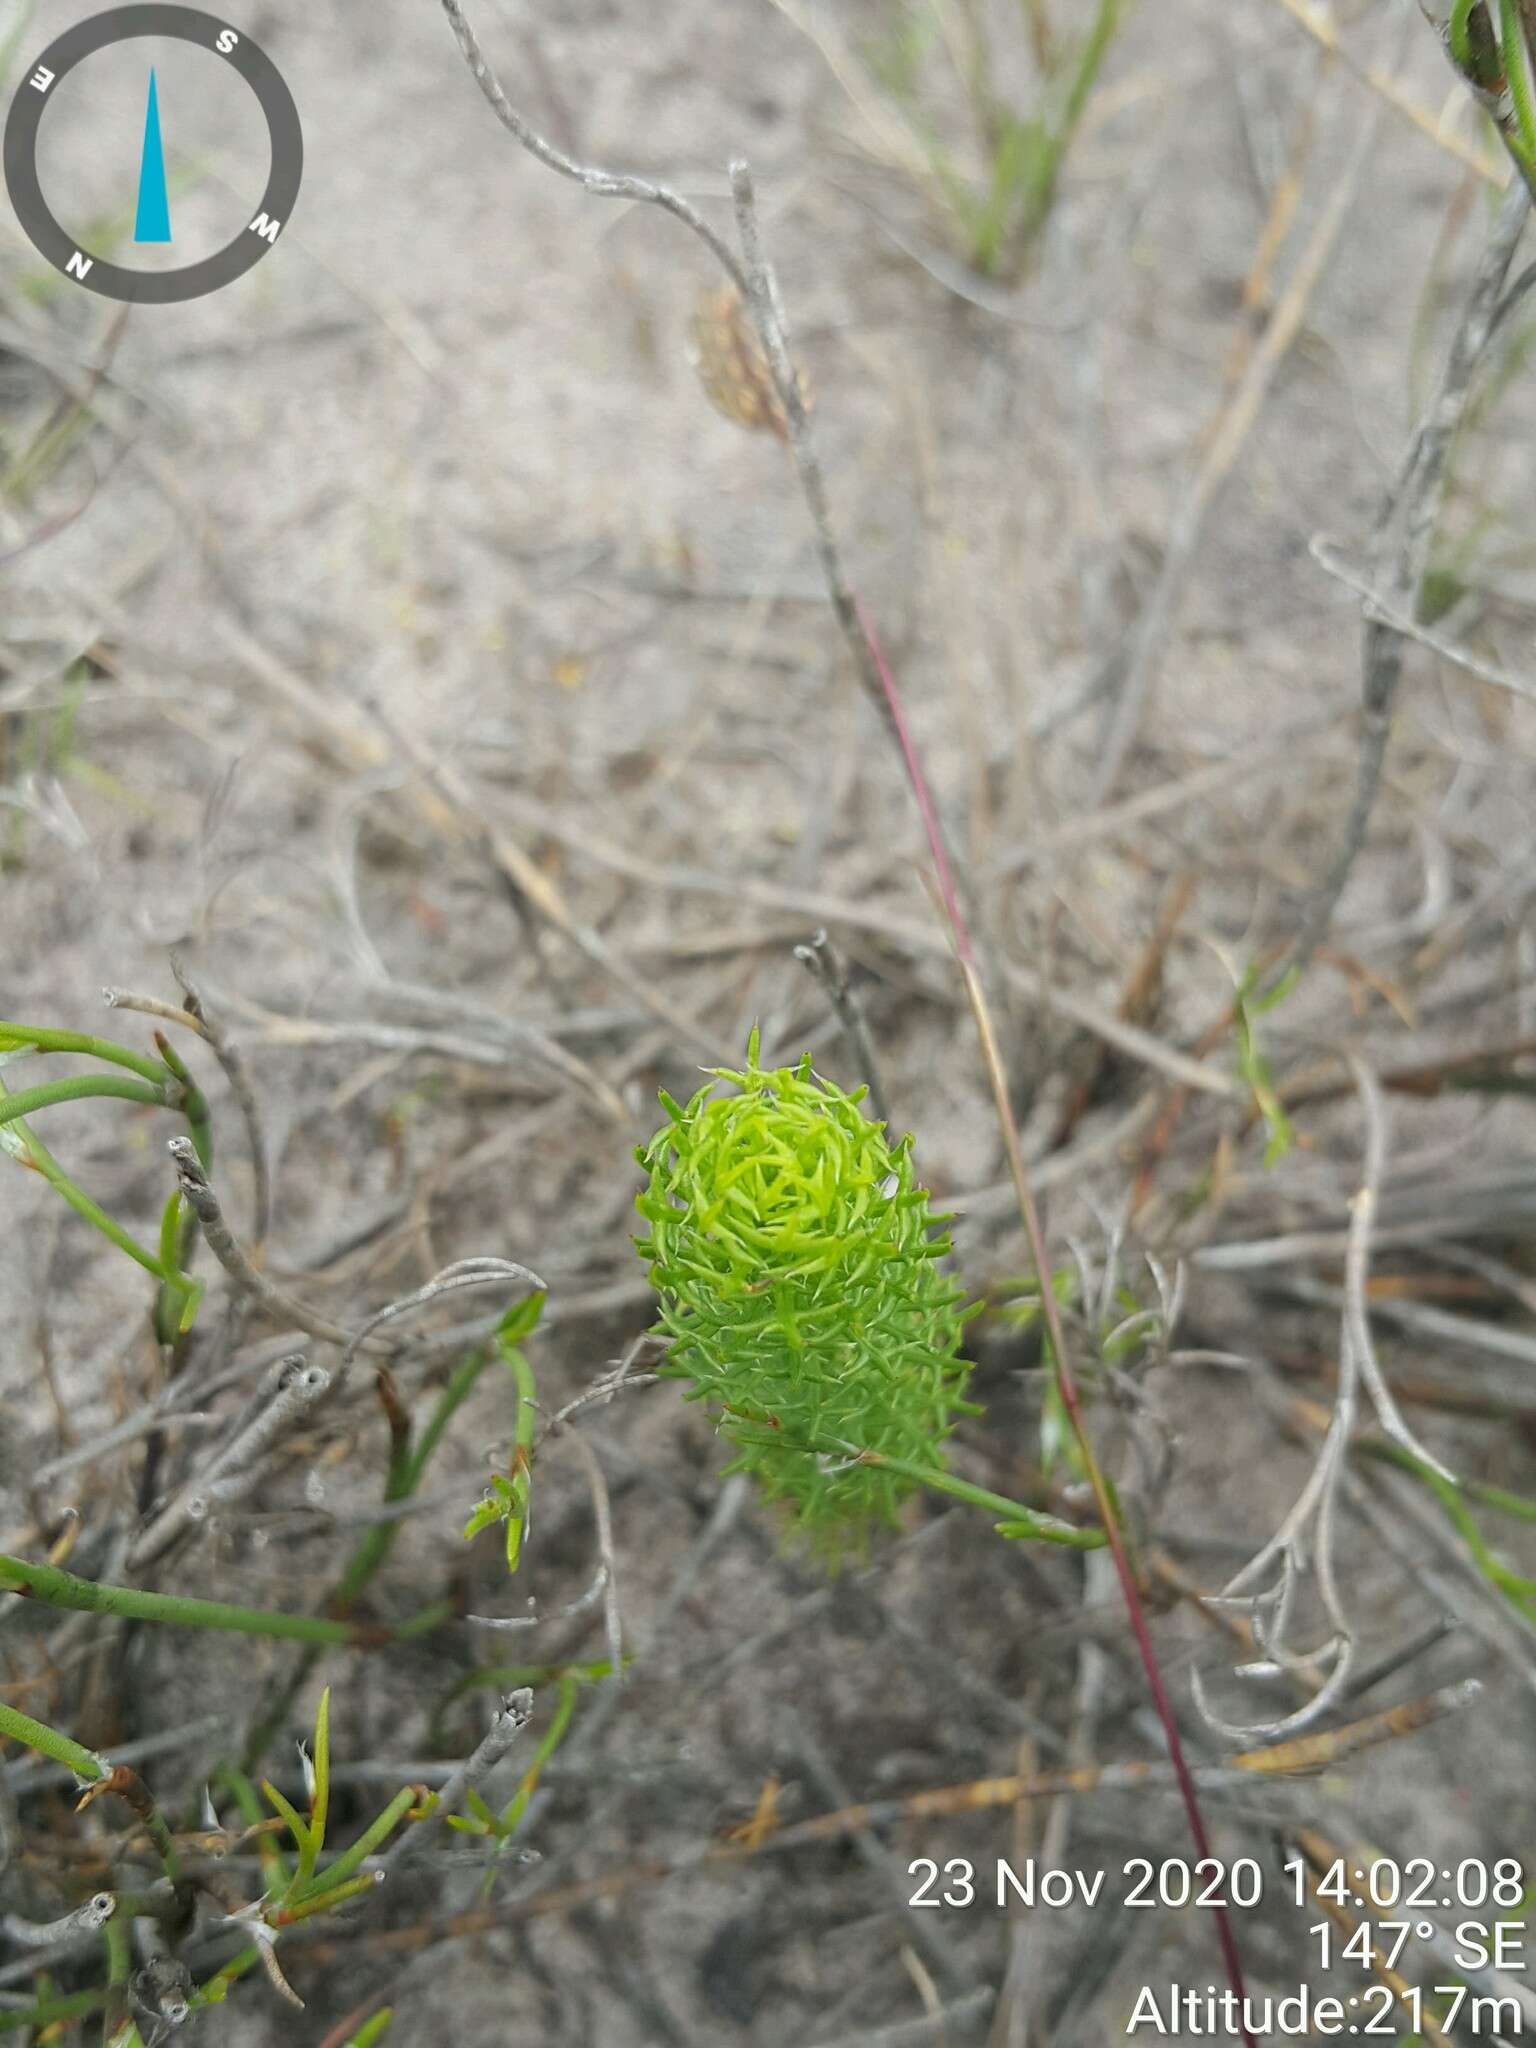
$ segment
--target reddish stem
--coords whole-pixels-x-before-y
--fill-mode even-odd
[[[935,867],[940,894],[979,1032],[1031,1255],[1036,1271],[1059,1392],[1081,1451],[1114,1562],[1135,1643],[1165,1740],[1199,1859],[1210,1859],[1210,1842],[1173,1710],[1150,1636],[1146,1616],[1105,1479],[1092,1449],[1053,1286],[1042,1226],[1027,1175],[995,1035],[939,823],[937,811],[893,675],[868,612],[855,595],[855,611],[891,717]],[[1246,2048],[1255,2048],[1245,2020],[1246,1995],[1243,1972],[1226,1908],[1217,1905],[1213,1912],[1227,1980],[1238,2002],[1239,2030]]]

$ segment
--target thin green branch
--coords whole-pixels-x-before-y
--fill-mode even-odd
[[[263,1950],[260,1945],[253,1945],[237,1954],[192,1995],[189,2004],[194,2011],[221,2004],[225,2001],[234,1983],[257,1967],[262,1962]]]
[[[190,1135],[199,1159],[205,1171],[211,1170],[213,1161],[213,1145],[209,1105],[190,1070],[165,1034],[156,1031],[155,1040],[165,1064],[180,1085],[182,1092],[181,1109],[186,1118]]]
[[[413,1445],[408,1420],[397,1408],[391,1384],[381,1378],[379,1392],[391,1425],[391,1452],[384,1485],[384,1505],[396,1506],[416,1493],[429,1461],[455,1412],[469,1395],[489,1361],[491,1353],[482,1346],[469,1353],[445,1385],[421,1436]],[[392,1517],[375,1522],[360,1536],[326,1605],[331,1616],[344,1620],[390,1554],[401,1526],[400,1518]],[[319,1649],[305,1655],[258,1714],[248,1732],[242,1755],[244,1769],[254,1769],[297,1693],[313,1669]]]
[[[140,1080],[119,1079],[109,1075],[86,1075],[59,1080],[9,1094],[0,1104],[0,1126],[30,1116],[40,1110],[68,1101],[97,1097],[119,1098],[157,1107],[173,1107],[169,1081],[154,1085]]]
[[[531,1484],[530,1469],[538,1410],[536,1388],[531,1367],[521,1350],[512,1344],[502,1344],[499,1351],[515,1382],[517,1393],[517,1408],[511,1464],[512,1497],[507,1522],[506,1554],[509,1573],[516,1571],[528,1521]]]
[[[492,1356],[483,1346],[469,1353],[442,1389],[428,1422],[413,1445],[407,1423],[404,1434],[394,1440],[384,1488],[385,1505],[397,1505],[415,1494],[429,1462],[455,1412],[468,1397]],[[334,1614],[347,1614],[391,1551],[402,1523],[393,1518],[376,1523],[361,1536],[327,1605]]]
[[[108,1776],[112,1767],[108,1761],[45,1724],[0,1701],[0,1736],[23,1744],[70,1770],[83,1783],[98,1783]]]
[[[317,1710],[312,1764],[312,1787],[307,1835],[301,1845],[293,1892],[288,1902],[311,1887],[319,1855],[323,1849],[329,1809],[329,1716],[330,1690],[327,1686],[322,1692]]]
[[[32,1563],[0,1553],[0,1590],[9,1589],[66,1610],[111,1614],[120,1618],[357,1648],[374,1647],[420,1634],[441,1621],[449,1611],[444,1604],[393,1627],[376,1627],[325,1618],[248,1608],[227,1603],[141,1590],[80,1579],[56,1567]]]
[[[88,1788],[80,1803],[83,1808],[101,1794],[115,1794],[129,1809],[151,1839],[160,1859],[165,1879],[173,1887],[179,1884],[181,1877],[180,1862],[170,1827],[144,1780],[131,1766],[120,1764],[111,1768],[107,1776]]]
[[[512,1838],[519,1827],[545,1766],[564,1740],[576,1707],[579,1691],[577,1681],[564,1676],[559,1682],[559,1696],[556,1711],[517,1790],[504,1810],[500,1820],[500,1831],[504,1841]]]
[[[165,1281],[165,1270],[155,1253],[142,1246],[73,1181],[27,1123],[18,1117],[11,1119],[6,1127],[14,1144],[24,1148],[25,1159],[76,1213],[156,1279]],[[0,1086],[0,1108],[17,1098],[5,1096]]]
[[[375,2048],[391,2025],[395,2009],[386,2005],[378,2010],[351,2035],[344,2048]]]
[[[1476,54],[1473,50],[1470,31],[1470,19],[1476,0],[1455,0],[1447,28],[1449,49],[1458,68],[1469,77],[1477,77]]]
[[[1083,1550],[1103,1548],[1109,1539],[1103,1528],[1074,1525],[977,1486],[944,1469],[933,1468],[875,1452],[858,1453],[861,1462],[884,1467],[931,1490],[949,1496],[1000,1518],[999,1527],[1005,1533]],[[845,1446],[852,1453],[856,1447]]]
[[[23,2009],[0,2009],[0,2034],[43,2028],[57,2023],[85,2017],[98,2010],[105,2004],[108,1995],[106,1987],[46,1999]]]
[[[138,2032],[128,2015],[127,1990],[132,1964],[128,1922],[114,1915],[102,1930],[108,1965],[108,1981],[101,2036],[106,2048],[127,2048],[130,2041],[138,2044]]]
[[[375,1853],[399,1824],[410,1812],[419,1797],[419,1787],[404,1787],[359,1837],[316,1877],[310,1896],[318,1898],[351,1879],[364,1860]]]
[[[1527,168],[1536,170],[1536,109],[1531,80],[1531,54],[1527,46],[1517,0],[1499,0],[1500,39],[1505,75],[1513,113],[1513,134],[1509,139]]]
[[[0,1051],[63,1052],[92,1057],[129,1071],[133,1078],[97,1073],[66,1078],[10,1093],[0,1083],[0,1143],[20,1161],[35,1168],[69,1207],[160,1283],[154,1311],[155,1330],[161,1344],[172,1344],[189,1325],[201,1291],[183,1272],[191,1250],[196,1220],[181,1208],[165,1213],[158,1254],[140,1243],[79,1188],[30,1128],[29,1116],[63,1102],[106,1098],[183,1111],[199,1155],[212,1156],[208,1105],[189,1070],[162,1037],[156,1037],[165,1058],[156,1063],[112,1041],[89,1035],[0,1022]]]
[[[286,1904],[272,1912],[268,1924],[275,1928],[297,1924],[316,1915],[329,1912],[353,1899],[372,1891],[381,1880],[383,1872],[374,1872],[350,1878],[344,1883],[334,1885],[321,1895],[311,1891],[291,1904]]]
[[[0,1052],[31,1049],[40,1053],[53,1052],[77,1053],[122,1067],[150,1082],[163,1086],[171,1079],[166,1066],[115,1042],[88,1035],[22,1025],[0,1019]]]
[[[489,1361],[491,1353],[481,1346],[470,1353],[444,1385],[432,1414],[416,1442],[403,1476],[400,1498],[407,1498],[414,1493],[424,1475],[426,1467],[454,1414],[470,1394]]]
[[[1447,1479],[1427,1463],[1396,1443],[1364,1442],[1359,1447],[1361,1453],[1394,1465],[1413,1477],[1435,1497],[1465,1543],[1473,1563],[1486,1580],[1526,1617],[1536,1619],[1536,1581],[1515,1571],[1497,1557],[1465,1503],[1467,1494],[1527,1521],[1536,1517],[1531,1503],[1497,1489],[1464,1487]]]

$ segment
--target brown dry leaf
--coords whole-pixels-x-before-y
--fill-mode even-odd
[[[786,440],[788,430],[784,410],[764,353],[736,286],[728,284],[701,295],[689,328],[689,358],[709,399],[724,416],[751,430],[767,430]],[[803,373],[797,372],[803,404],[810,408],[810,385]]]

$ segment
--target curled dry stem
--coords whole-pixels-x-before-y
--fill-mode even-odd
[[[1386,1436],[1449,1482],[1452,1476],[1424,1448],[1405,1423],[1376,1355],[1367,1308],[1371,1236],[1386,1159],[1386,1117],[1379,1083],[1361,1061],[1350,1060],[1366,1127],[1361,1183],[1349,1203],[1337,1402],[1319,1454],[1299,1497],[1274,1535],[1225,1587],[1218,1601],[1246,1610],[1260,1656],[1237,1671],[1247,1679],[1308,1678],[1322,1670],[1323,1682],[1305,1703],[1287,1716],[1251,1723],[1234,1722],[1215,1713],[1198,1670],[1194,1680],[1197,1703],[1208,1724],[1230,1743],[1282,1742],[1315,1723],[1341,1696],[1352,1668],[1357,1643],[1339,1588],[1335,1557],[1338,1503],[1362,1387]],[[1310,1571],[1331,1633],[1319,1647],[1298,1651],[1289,1640],[1296,1599]],[[1266,1590],[1255,1591],[1272,1574]]]

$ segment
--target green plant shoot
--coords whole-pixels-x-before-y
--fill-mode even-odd
[[[1260,969],[1256,963],[1247,970],[1234,995],[1233,1020],[1237,1044],[1239,1069],[1269,1134],[1264,1154],[1265,1167],[1272,1167],[1292,1149],[1294,1130],[1275,1089],[1269,1062],[1258,1048],[1252,1019],[1275,1008],[1294,988],[1298,978],[1294,970],[1283,976],[1271,990],[1259,995]]]
[[[735,1092],[719,1096],[708,1083],[684,1107],[662,1094],[669,1121],[637,1155],[649,1178],[637,1205],[650,1233],[637,1244],[661,1296],[660,1327],[672,1341],[667,1373],[689,1381],[688,1398],[704,1402],[738,1453],[730,1469],[750,1472],[768,1497],[789,1504],[797,1533],[828,1560],[865,1542],[871,1525],[890,1522],[914,1484],[943,1474],[943,1444],[961,1412],[968,1365],[958,1350],[970,1309],[939,1263],[950,1246],[914,1173],[909,1139],[894,1144],[863,1112],[864,1089],[847,1093],[813,1073],[808,1055],[793,1067],[763,1070],[754,1031],[745,1070],[709,1070]]]
[[[537,1326],[546,1296],[537,1291],[510,1309],[495,1333],[496,1350],[512,1375],[517,1391],[517,1406],[509,1473],[492,1475],[487,1494],[471,1514],[463,1531],[466,1542],[491,1525],[504,1524],[508,1573],[517,1571],[531,1515],[531,1458],[537,1414],[537,1397],[532,1371],[520,1347]]]

